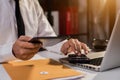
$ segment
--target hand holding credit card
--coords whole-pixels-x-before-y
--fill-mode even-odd
[[[49,40],[54,39],[58,39],[58,37],[34,37],[29,41],[28,42],[35,44],[43,44],[43,42],[41,41],[47,40],[51,39]],[[47,50],[46,49],[42,47],[38,50],[41,51]]]
[[[43,44],[41,40],[40,39],[42,38],[38,37],[34,37],[29,41],[28,42],[35,44]],[[45,51],[46,49],[42,47],[38,50],[41,51]]]

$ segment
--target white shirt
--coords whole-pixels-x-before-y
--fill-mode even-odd
[[[15,15],[15,4],[14,0],[0,0],[0,62],[8,61],[10,60],[17,59],[13,56],[12,51],[12,46],[16,40],[17,38],[17,27]],[[38,2],[38,0],[20,0],[20,4],[21,14],[22,14],[25,26],[25,31],[26,35],[31,37],[38,36],[56,36],[53,30],[47,20],[43,13],[43,12]]]

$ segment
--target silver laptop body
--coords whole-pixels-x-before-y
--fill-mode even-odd
[[[117,15],[119,16],[117,16],[115,24],[111,35],[110,40],[108,44],[108,46],[106,50],[106,52],[104,56],[103,61],[102,60],[100,71],[109,70],[107,69],[115,68],[120,66],[120,14]]]
[[[61,60],[63,59],[59,60],[64,63],[68,63],[67,64],[83,68],[97,71],[103,71],[118,67],[120,66],[120,16],[118,15],[116,19],[116,21],[111,35],[110,39],[108,43],[108,45],[106,49],[106,51],[102,52],[91,53],[86,56],[89,57],[91,59],[99,57],[104,57],[102,60],[101,65],[99,66],[94,65],[90,64],[82,64],[76,63],[78,64],[72,64],[65,60]]]

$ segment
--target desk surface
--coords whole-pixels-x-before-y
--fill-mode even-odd
[[[108,71],[102,72],[97,72],[84,69],[76,67],[70,66],[72,68],[76,70],[84,73],[85,75],[86,76],[80,79],[81,80],[120,80],[120,75],[119,77],[120,72],[120,68],[113,69]],[[41,52],[37,54],[37,55],[32,58],[33,59],[47,58],[51,58],[58,61],[58,59],[64,57],[64,55],[59,55],[56,53],[45,51],[43,52]],[[10,77],[6,72],[2,65],[0,65],[0,80],[11,80]]]

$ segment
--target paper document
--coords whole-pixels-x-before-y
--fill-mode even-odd
[[[82,76],[82,73],[80,72],[78,72],[66,66],[65,66],[58,62],[51,59],[40,59],[38,60],[23,61],[21,62],[12,62],[5,64],[3,64],[4,67],[12,79],[13,80],[50,80],[58,78],[70,77],[75,76]]]

